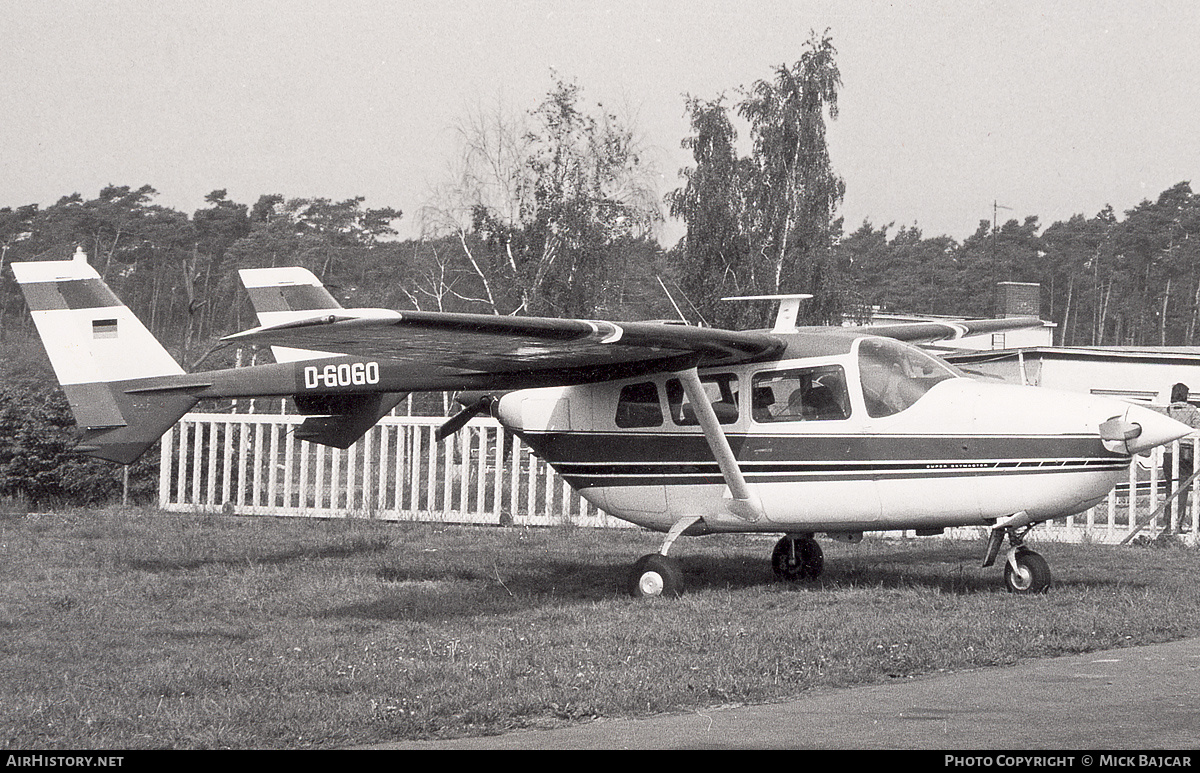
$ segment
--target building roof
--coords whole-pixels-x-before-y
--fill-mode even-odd
[[[962,351],[946,352],[942,357],[955,362],[975,362],[994,361],[1020,357],[1048,359],[1077,359],[1123,361],[1200,363],[1200,347],[1145,347],[1123,346],[1067,347],[1040,346],[986,351]]]

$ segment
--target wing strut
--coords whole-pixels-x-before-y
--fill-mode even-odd
[[[702,385],[696,367],[678,373],[686,395],[691,403],[710,449],[716,459],[732,498],[727,504],[727,508],[733,515],[748,521],[757,521],[763,514],[761,502],[752,494]]]

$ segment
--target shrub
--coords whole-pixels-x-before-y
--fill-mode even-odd
[[[62,505],[96,505],[118,500],[122,492],[123,469],[120,465],[88,457],[73,451],[79,437],[67,400],[58,386],[47,361],[34,342],[5,343],[0,350],[0,496],[24,499],[36,507]],[[152,501],[157,487],[157,455],[152,449],[129,469],[129,492],[131,501]]]

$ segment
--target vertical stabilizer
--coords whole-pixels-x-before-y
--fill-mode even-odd
[[[329,292],[312,272],[302,267],[281,267],[275,268],[241,269],[239,274],[257,315],[260,325],[269,326],[311,317],[316,312],[341,309],[341,305]],[[290,362],[340,356],[335,353],[324,352],[277,346],[271,346],[272,352],[277,362]]]
[[[374,318],[396,318],[397,312],[375,309],[344,309],[313,273],[302,267],[239,269],[239,274],[254,307],[261,327],[269,327],[331,314],[341,317]],[[295,436],[307,441],[343,449],[348,448],[407,396],[407,393],[372,393],[329,396],[293,395],[297,410],[307,417],[295,430]],[[278,346],[270,346],[276,361],[282,363],[329,358],[344,358],[343,354]]]
[[[41,340],[78,425],[86,434],[78,450],[101,458],[131,463],[197,401],[182,390],[159,393],[129,393],[128,388],[153,384],[155,378],[179,376],[185,372],[133,313],[123,304],[88,263],[81,249],[71,261],[15,262],[11,266],[30,309]]]

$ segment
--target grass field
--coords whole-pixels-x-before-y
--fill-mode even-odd
[[[661,537],[633,530],[537,529],[169,515],[146,510],[0,515],[0,746],[13,749],[248,748],[325,748],[407,739],[477,734],[732,703],[773,701],[817,688],[884,681],[1074,652],[1200,635],[1200,551],[1193,549],[1044,544],[1056,585],[1045,597],[1005,594],[999,568],[979,569],[982,544],[937,540],[868,540],[856,546],[825,541],[826,573],[818,583],[794,586],[773,583],[768,563],[773,537],[727,536],[681,539],[672,553],[683,559],[689,592],[680,600],[626,598],[624,576],[636,557],[656,549]]]

